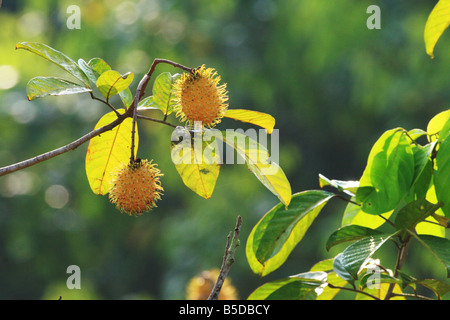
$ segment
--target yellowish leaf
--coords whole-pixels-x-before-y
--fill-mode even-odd
[[[440,0],[433,9],[428,18],[425,26],[424,37],[426,49],[427,54],[432,58],[434,58],[433,52],[436,44],[439,39],[445,30],[450,24],[450,0]]]
[[[252,124],[257,125],[267,130],[268,133],[271,134],[275,125],[275,119],[271,115],[264,113],[256,111],[247,110],[241,109],[228,109],[223,117],[225,117]]]
[[[223,141],[228,145],[235,149],[237,153],[245,162],[250,170],[268,190],[278,197],[281,202],[287,207],[290,203],[292,194],[290,184],[285,174],[279,165],[271,160],[268,150],[262,145],[245,135],[238,132],[227,132],[223,136]]]
[[[439,133],[450,118],[450,109],[439,113],[432,118],[429,122],[427,126],[427,130],[428,138],[430,142],[434,141],[439,137]]]
[[[195,140],[191,140],[190,133],[184,128],[177,128],[180,132],[174,132],[180,137],[184,137],[183,141],[178,143],[173,143],[171,149],[171,156],[177,171],[186,186],[203,198],[208,199],[212,196],[215,185],[219,175],[220,167],[220,158],[218,146],[215,141],[205,141],[201,133],[196,134]]]
[[[91,139],[88,147],[85,164],[87,177],[91,188],[94,193],[100,195],[104,195],[108,193],[112,186],[112,172],[122,164],[130,160],[131,152],[131,142],[132,118],[127,118],[122,123],[111,130]],[[110,112],[102,117],[97,124],[95,129],[99,128],[108,124],[115,120],[117,116],[114,112]],[[137,131],[136,133],[135,156],[139,140]],[[117,110],[122,114],[124,109]]]
[[[134,73],[128,73],[124,75],[120,75],[117,71],[109,70],[101,75],[98,79],[96,84],[99,90],[105,98],[109,99],[111,97],[127,89],[132,82],[134,78]]]

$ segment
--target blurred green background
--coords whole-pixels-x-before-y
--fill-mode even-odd
[[[433,115],[448,108],[450,99],[450,32],[446,32],[437,44],[433,61],[426,55],[423,38],[425,22],[437,0],[332,1],[326,0],[138,0],[46,1],[4,0],[0,15],[0,167],[20,161],[69,143],[92,129],[101,115],[110,110],[86,94],[27,101],[25,87],[28,80],[36,76],[67,76],[60,68],[28,52],[15,49],[16,42],[22,41],[46,43],[74,59],[100,57],[121,73],[132,72],[136,75],[132,91],[155,58],[165,58],[193,67],[203,64],[216,69],[228,85],[230,108],[244,108],[270,113],[276,118],[280,136],[280,163],[291,183],[293,192],[319,188],[318,173],[340,180],[359,180],[371,146],[385,130],[397,127],[424,129]],[[154,123],[140,123],[141,143],[138,156],[155,160],[165,175],[161,180],[166,194],[151,213],[137,219],[118,212],[108,200],[91,192],[84,170],[86,144],[73,151],[30,168],[0,178],[0,299],[77,299],[183,299],[188,280],[203,270],[220,267],[227,235],[234,227],[237,215],[243,216],[241,240],[229,277],[243,299],[264,282],[307,271],[317,261],[333,257],[338,251],[326,252],[326,238],[340,226],[344,202],[332,201],[316,220],[304,239],[279,270],[262,279],[252,273],[245,259],[245,243],[253,225],[279,201],[242,165],[223,165],[212,199],[204,200],[184,186],[170,159],[171,128]],[[429,254],[412,249],[405,270],[415,276],[445,278],[445,269]],[[366,7],[375,3],[381,7],[381,30],[368,30]],[[81,30],[69,30],[66,25],[68,7],[74,3],[81,8]],[[81,290],[68,290],[66,268],[77,264],[81,269]],[[395,260],[394,247],[382,253],[391,269]],[[225,120],[217,128],[248,128],[242,124]],[[157,72],[179,72],[171,66],[158,65]]]

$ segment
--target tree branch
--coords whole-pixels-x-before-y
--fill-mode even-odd
[[[137,105],[144,93],[146,87],[158,63],[165,63],[189,72],[194,71],[192,69],[166,59],[155,59],[149,71],[140,82],[135,96],[131,105],[124,114],[120,115],[115,108],[106,101],[97,98],[91,93],[92,99],[102,102],[109,106],[118,116],[118,118],[109,124],[92,131],[69,144],[37,156],[11,165],[0,168],[0,177],[29,167],[50,159],[77,148],[81,145],[104,132],[111,130],[115,127],[123,122],[127,117],[133,117],[134,121],[134,126],[137,116]],[[174,127],[177,127],[164,121],[141,116],[138,116],[148,120],[161,123]],[[132,147],[134,148],[134,141],[135,129],[133,126],[132,136],[133,140]],[[132,151],[132,155],[134,155],[134,150]]]
[[[103,133],[112,129],[116,126],[123,122],[130,114],[128,111],[109,124],[97,129],[92,131],[69,144],[37,156],[24,161],[20,162],[1,168],[0,169],[0,176],[6,175],[34,165],[41,162],[48,160],[64,153],[74,150],[84,143],[97,136]]]
[[[234,262],[234,254],[237,248],[240,244],[239,236],[240,230],[242,223],[242,217],[238,216],[235,229],[234,230],[233,238],[231,239],[232,232],[228,235],[226,247],[222,265],[218,278],[212,291],[207,300],[218,300],[221,289],[231,267]]]
[[[394,277],[397,278],[399,272],[403,266],[405,262],[408,255],[408,251],[411,238],[412,237],[408,234],[404,240],[401,239],[401,242],[398,253],[396,265],[394,271]],[[387,291],[386,295],[384,299],[388,300],[392,297],[394,293],[393,292],[395,285],[395,283],[391,283]]]

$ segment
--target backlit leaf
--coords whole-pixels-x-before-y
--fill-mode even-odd
[[[440,145],[436,158],[436,163],[437,169],[434,175],[434,181],[435,189],[437,200],[442,202],[443,204],[442,210],[447,218],[450,218],[450,192],[449,188],[450,176],[450,139],[448,136]]]
[[[272,161],[266,148],[254,140],[243,134],[236,131],[228,131],[223,133],[223,141],[228,145],[235,149],[239,157],[244,160],[250,170],[260,181],[263,185],[279,198],[280,201],[286,206],[288,206],[291,200],[291,186],[281,167],[276,163]]]
[[[93,91],[89,88],[84,87],[72,82],[57,78],[47,77],[37,77],[30,80],[27,85],[27,96],[30,101],[39,98],[49,95],[55,96],[75,94],[89,92]]]
[[[377,235],[381,233],[381,232],[369,228],[356,225],[348,225],[350,226],[345,226],[339,229],[331,234],[327,241],[326,246],[327,252],[332,247],[338,244],[344,243],[346,242],[359,240],[367,237],[373,235]]]
[[[138,104],[138,111],[153,110],[157,110],[159,109],[153,101],[153,96],[150,96],[146,98],[141,100]]]
[[[362,203],[362,210],[366,213],[378,215],[394,209],[398,204],[407,194],[411,187],[414,177],[414,173],[415,163],[410,141],[405,135],[402,129],[397,128],[387,131],[379,138],[370,151],[366,168],[360,180],[360,185],[356,194],[356,201]]]
[[[359,181],[344,181],[332,179],[330,179],[326,177],[321,174],[319,174],[319,183],[321,188],[325,187],[326,186],[331,186],[337,189],[338,191],[346,193],[351,196],[354,196],[358,187],[359,187]]]
[[[341,225],[343,226],[352,224],[353,225],[357,225],[373,229],[377,229],[379,226],[383,225],[386,221],[392,214],[393,210],[387,212],[380,215],[374,215],[366,213],[362,210],[360,205],[357,205],[353,203],[349,202],[347,205],[343,215],[343,217]],[[352,198],[353,202],[355,200]]]
[[[314,300],[317,298],[318,292],[324,284],[322,280],[312,279],[306,278],[291,277],[267,283],[256,289],[248,298],[248,300]]]
[[[439,0],[431,12],[426,22],[424,34],[424,38],[426,47],[426,51],[428,55],[432,58],[434,57],[433,53],[436,44],[439,39],[445,30],[450,24],[450,0]]]
[[[77,63],[61,52],[54,49],[44,44],[33,42],[20,42],[16,45],[16,49],[23,49],[32,52],[53,63],[60,67],[83,82],[87,87],[90,87],[89,79],[79,66]]]
[[[98,78],[97,82],[97,86],[101,94],[107,99],[121,92],[129,87],[132,82],[134,78],[134,73],[129,73],[123,76],[115,70],[110,70],[105,72]]]
[[[447,278],[450,278],[450,240],[445,238],[437,237],[430,235],[416,235],[412,233],[413,237],[414,237],[428,249],[429,249],[432,254],[445,266],[447,273]]]
[[[287,210],[283,203],[279,204],[266,213],[262,219],[256,225],[248,238],[246,248],[247,259],[253,271],[261,276],[265,276],[276,269],[283,264],[297,244],[302,240],[308,229],[325,205],[335,194],[320,190],[313,190],[294,194]]]
[[[111,130],[105,132],[98,136],[91,139],[88,148],[86,158],[86,172],[91,189],[95,194],[104,195],[108,193],[112,186],[112,172],[122,164],[130,161],[131,151],[131,142],[132,118],[127,118],[122,123]],[[115,120],[117,116],[114,112],[110,112],[102,117],[97,124],[95,129],[99,128],[108,124]],[[139,140],[137,131],[136,133],[135,155],[136,157]],[[119,113],[123,113],[124,109],[118,109]]]
[[[396,218],[394,223],[398,229],[410,229],[414,228],[420,222],[424,220],[432,214],[441,207],[441,204],[433,204],[424,199],[420,199],[408,203],[398,211]]]
[[[153,87],[153,102],[165,115],[169,115],[173,112],[173,108],[176,102],[175,97],[172,92],[172,87],[175,82],[179,76],[179,74],[172,75],[172,74],[168,72],[164,72],[159,75],[155,80]]]
[[[111,68],[103,59],[97,58],[93,58],[87,64],[83,59],[79,59],[78,63],[80,67],[85,73],[88,77],[92,83],[96,84],[99,77],[105,72],[111,70]],[[126,89],[118,93],[125,107],[128,108],[131,104],[133,100],[133,96],[130,89],[126,87]]]
[[[434,141],[438,139],[438,138],[441,140],[445,139],[445,136],[448,135],[448,124],[450,123],[450,108],[449,110],[443,111],[434,116],[428,123],[427,128],[427,132],[429,141]],[[444,133],[443,137],[440,137],[440,133],[444,126],[446,126],[447,128],[447,132],[444,132]]]
[[[176,169],[186,186],[203,198],[208,199],[212,196],[215,185],[219,175],[220,167],[220,158],[218,146],[214,137],[207,135],[211,131],[195,133],[194,139],[191,139],[191,134],[186,128],[178,127],[174,132],[172,136],[172,145],[171,150],[172,160],[175,165]]]
[[[228,109],[223,117],[234,119],[239,121],[253,124],[261,127],[267,130],[268,134],[272,133],[273,129],[275,125],[275,118],[268,114],[256,111],[247,110],[241,109]]]
[[[350,280],[350,277],[355,280],[358,279],[358,273],[366,261],[367,259],[371,258],[373,254],[389,240],[393,235],[386,235],[382,234],[372,236],[359,240],[348,247],[338,256],[339,264],[337,264],[341,267],[334,270],[340,275],[347,273],[349,275],[344,277],[344,280]]]

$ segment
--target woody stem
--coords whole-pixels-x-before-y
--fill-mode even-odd
[[[143,96],[148,83],[152,76],[156,68],[159,63],[165,63],[181,69],[188,72],[192,73],[193,69],[172,61],[165,59],[160,59],[156,58],[153,62],[148,73],[144,75],[137,88],[136,94],[134,99],[130,107],[133,108],[133,118],[132,129],[131,146],[131,150],[130,163],[132,163],[136,160],[135,157],[135,142],[136,132],[137,110],[138,104]]]

